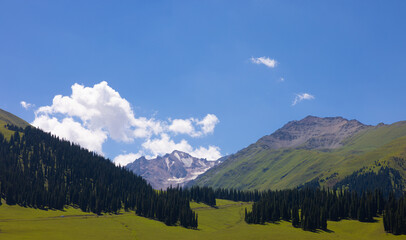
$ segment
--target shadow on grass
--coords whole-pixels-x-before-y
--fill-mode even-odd
[[[327,233],[336,233],[332,230],[328,229],[323,230],[321,229],[317,229],[313,230],[303,230],[306,231],[319,234],[324,232]]]
[[[320,229],[304,230],[303,228],[303,231],[306,231],[314,233],[323,233],[321,232],[330,233],[336,233],[333,230],[329,229]],[[259,225],[266,225],[271,224],[280,225],[281,223],[281,221],[276,221],[272,222],[266,222],[262,224]],[[293,227],[295,228],[302,229],[301,227]],[[292,222],[290,221],[285,221],[288,222]]]

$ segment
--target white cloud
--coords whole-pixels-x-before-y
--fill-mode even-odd
[[[21,101],[20,103],[23,108],[27,109],[33,106],[33,105],[24,101]]]
[[[58,95],[54,97],[52,105],[41,107],[36,111],[36,115],[43,115],[62,114],[68,117],[76,117],[80,119],[85,127],[93,131],[104,129],[113,140],[128,142],[133,139],[133,133],[129,128],[135,124],[134,114],[128,101],[120,96],[115,90],[108,86],[107,82],[104,81],[91,87],[84,87],[83,85],[75,84],[72,87],[72,92],[71,96],[66,96]]]
[[[93,130],[88,129],[80,123],[75,121],[69,117],[65,118],[61,121],[54,117],[51,117],[47,115],[42,115],[36,117],[32,124],[34,126],[38,127],[47,132],[51,132],[51,133],[64,139],[69,140],[80,145],[88,150],[103,154],[102,149],[102,145],[107,139],[107,133],[101,129]]]
[[[296,94],[295,98],[292,104],[292,106],[293,106],[300,102],[304,100],[311,100],[316,98],[312,95],[307,93],[303,93],[301,94]]]
[[[286,80],[282,77],[277,81],[280,82],[284,82]]]
[[[141,117],[134,120],[134,127],[137,127],[136,128],[133,132],[134,137],[137,138],[148,138],[152,136],[153,135],[157,135],[165,131],[167,123],[162,121],[156,120],[152,118],[148,119],[144,117]]]
[[[209,148],[200,147],[196,149],[192,152],[190,154],[195,157],[200,158],[205,158],[208,160],[216,160],[223,156],[221,155],[220,151],[220,148],[216,146],[209,146]]]
[[[171,134],[174,135],[182,134],[189,137],[200,137],[214,132],[214,128],[219,121],[217,117],[213,114],[208,114],[201,120],[194,118],[163,121],[152,118],[140,117],[136,118],[129,102],[120,96],[120,94],[103,81],[91,87],[86,87],[76,83],[72,87],[72,94],[68,96],[57,95],[53,98],[52,105],[39,107],[35,112],[36,116],[32,124],[37,127],[63,138],[79,144],[84,147],[103,155],[102,145],[110,138],[118,142],[133,142],[135,138],[143,139],[143,143],[140,148],[140,152],[136,154],[119,155],[114,160],[117,164],[124,165],[128,163],[129,159],[144,153],[151,157],[172,152],[174,150],[178,150],[210,159],[221,156],[219,147],[214,146],[193,148],[184,138],[176,144],[171,138]]]
[[[173,152],[175,150],[186,152],[190,154],[195,157],[201,158],[205,158],[208,160],[216,160],[222,156],[220,152],[220,148],[215,146],[209,146],[208,148],[200,147],[195,149],[184,139],[177,143],[174,142],[169,136],[170,135],[163,133],[165,134],[161,134],[160,138],[153,139],[149,139],[141,145],[145,151],[149,152],[153,155],[148,156],[148,158],[154,158],[159,155],[164,155],[164,154]]]
[[[170,125],[168,126],[168,130],[176,134],[186,134],[192,137],[200,137],[214,132],[214,128],[219,122],[218,118],[213,114],[208,114],[201,120],[193,118],[187,119],[174,119]],[[197,131],[196,128],[201,128]]]
[[[195,133],[195,129],[193,125],[193,119],[175,119],[171,122],[173,123],[167,128],[171,131],[178,134],[183,134],[194,135]]]
[[[251,57],[250,61],[256,64],[263,64],[268,67],[271,68],[272,68],[276,67],[277,63],[277,61],[273,59],[268,58],[270,57],[265,57],[266,56],[262,57],[258,57],[258,58]]]
[[[219,119],[213,114],[208,114],[204,119],[196,123],[201,126],[202,130],[202,133],[205,134],[213,133],[214,131],[215,126],[219,123]]]
[[[134,162],[134,161],[142,156],[142,154],[140,153],[131,153],[127,154],[122,154],[115,157],[113,161],[117,166],[125,166],[130,163]]]
[[[186,140],[182,139],[179,143],[175,143],[170,137],[168,134],[164,133],[162,134],[161,134],[160,138],[150,139],[149,139],[141,145],[146,151],[151,153],[152,155],[147,157],[151,158],[155,157],[159,155],[163,155],[167,153],[171,153],[172,151],[177,150],[189,153],[193,152],[193,148]]]

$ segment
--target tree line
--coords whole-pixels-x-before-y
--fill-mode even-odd
[[[263,195],[264,192],[263,192],[256,190],[251,191],[241,190],[231,188],[231,189],[222,188],[218,188],[214,190],[215,196],[215,198],[223,199],[228,200],[235,201],[252,202],[256,202],[260,200]]]
[[[406,234],[406,194],[405,194],[400,198],[396,198],[392,193],[389,197],[389,198],[388,202],[385,207],[385,211],[383,213],[383,222],[385,231],[388,232],[398,235],[399,234]]]
[[[260,200],[253,203],[251,211],[245,210],[245,222],[255,224],[263,224],[266,222],[276,222],[282,220],[291,221],[293,226],[312,231],[318,229],[327,230],[327,220],[334,221],[338,221],[344,219],[351,219],[363,222],[373,222],[375,217],[383,214],[383,222],[385,231],[395,234],[406,234],[406,195],[400,198],[396,198],[394,193],[389,194],[388,200],[384,197],[381,190],[363,192],[359,195],[356,191],[343,190],[335,191],[307,188],[303,189],[272,191],[263,192]]]
[[[381,214],[384,207],[384,200],[380,191],[363,193],[360,197],[356,192],[352,192],[344,190],[337,193],[333,191],[307,188],[305,189],[299,189],[275,191],[267,191],[259,201],[254,203],[251,211],[247,213],[245,218],[247,223],[257,223],[273,222],[281,220],[292,220],[292,225],[296,227],[300,227],[306,230],[327,229],[327,220],[337,221],[343,219],[356,219],[360,221],[367,222],[373,221],[373,217]]]
[[[179,188],[171,188],[166,191],[155,191],[145,180],[122,167],[117,167],[109,160],[95,153],[82,148],[78,145],[58,138],[33,127],[20,128],[13,126],[7,127],[15,132],[8,141],[0,132],[0,197],[6,200],[9,205],[18,204],[22,206],[44,209],[62,209],[67,205],[75,206],[86,212],[92,212],[97,214],[108,213],[117,213],[120,209],[133,210],[138,215],[161,221],[169,225],[179,225],[189,228],[198,228],[198,215],[189,207],[190,193]]]
[[[359,195],[364,191],[372,191],[375,189],[381,189],[384,196],[386,199],[393,192],[397,198],[403,195],[403,180],[400,174],[400,172],[395,169],[391,168],[385,166],[380,168],[376,173],[372,171],[368,172],[363,172],[364,168],[354,172],[350,175],[345,178],[334,185],[334,189],[340,189],[344,188],[352,191],[356,191]],[[380,162],[376,165],[380,167]]]
[[[201,202],[213,207],[216,206],[216,196],[214,191],[213,188],[205,186],[203,187],[196,186],[192,186],[190,189],[186,189],[189,199],[194,201],[198,203]]]
[[[327,220],[336,221],[343,219],[351,219],[358,220],[362,222],[372,222],[376,216],[382,215],[385,231],[395,234],[406,234],[406,194],[403,190],[402,178],[397,170],[386,167],[382,167],[378,172],[363,172],[362,169],[353,173],[336,184],[332,190],[320,190],[319,179],[315,179],[295,189],[278,191],[246,191],[235,189],[227,189],[221,188],[214,190],[216,198],[225,199],[235,201],[254,202],[251,211],[246,210],[245,219],[246,223],[262,224],[266,222],[274,222],[282,220],[292,221],[292,226],[304,228],[304,230],[327,229]]]
[[[302,228],[305,230],[327,229],[327,220],[334,221],[339,221],[343,219],[349,219],[358,220],[362,222],[374,222],[374,217],[383,216],[383,222],[385,231],[395,234],[406,234],[406,193],[402,194],[399,188],[399,181],[398,171],[390,168],[383,167],[377,174],[371,173],[362,176],[358,171],[343,180],[340,185],[331,190],[322,190],[316,186],[315,182],[310,185],[305,185],[295,189],[275,191],[260,191],[256,190],[252,191],[220,188],[214,190],[215,197],[219,199],[225,199],[234,201],[253,202],[251,212],[246,209],[245,218],[246,223],[258,224],[262,224],[266,222],[276,222],[282,220],[291,221],[293,226]],[[388,180],[389,174],[394,180],[395,186],[389,185]],[[378,186],[386,186],[382,191]],[[372,186],[376,186],[375,190],[371,190]],[[368,189],[362,192],[362,188]]]

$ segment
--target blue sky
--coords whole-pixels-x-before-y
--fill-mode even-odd
[[[101,152],[111,159],[133,153],[130,157],[136,157],[140,154],[153,155],[171,147],[158,144],[178,146],[195,153],[199,148],[202,156],[206,154],[213,156],[233,153],[278,129],[288,121],[301,119],[308,115],[324,116],[342,116],[349,119],[356,119],[366,124],[391,123],[406,119],[406,30],[406,1],[219,1],[210,1],[82,1],[0,1],[0,82],[1,86],[0,107],[32,122],[41,115],[41,126],[76,141],[79,136],[69,131],[80,130],[77,134],[88,133]],[[75,112],[75,105],[67,106],[70,102],[77,103],[72,95],[72,86],[85,95],[98,89],[112,95],[119,94],[118,105],[111,108],[108,117],[94,118],[88,114],[95,111],[105,115],[103,102],[84,112]],[[148,120],[151,125],[161,124],[161,130],[138,137],[130,135]],[[63,106],[69,110],[53,105],[53,98],[58,95],[66,97]],[[273,67],[260,63],[260,58],[276,62]],[[293,105],[298,95],[308,97]],[[22,108],[21,100],[33,105]],[[121,107],[127,101],[130,110]],[[131,121],[128,127],[119,121]],[[48,110],[39,111],[42,106],[49,106]],[[175,127],[174,119],[182,120]],[[54,117],[59,123],[49,123]],[[120,113],[112,114],[117,106]],[[125,127],[114,129],[115,124]],[[70,125],[63,119],[71,119]]]

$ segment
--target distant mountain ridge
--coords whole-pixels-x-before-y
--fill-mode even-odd
[[[406,179],[406,121],[394,123],[389,125],[381,124],[373,126],[363,124],[356,120],[350,120],[340,117],[328,117],[324,118],[309,116],[301,120],[289,122],[272,134],[262,137],[256,142],[230,156],[222,163],[212,168],[194,180],[193,185],[243,189],[282,189],[296,187],[312,180],[323,186],[332,187],[341,180],[357,171],[361,174],[365,172],[378,172],[380,168],[385,167],[393,168],[399,172],[403,179]]]
[[[159,156],[155,159],[147,160],[144,156],[127,165],[126,168],[136,174],[141,176],[149,182],[154,189],[165,189],[170,186],[183,186],[195,178],[220,162],[219,160],[215,161],[209,161],[205,159],[193,157],[187,153],[175,150],[171,153],[163,156]]]
[[[264,148],[274,149],[298,147],[302,147],[308,149],[335,149],[341,147],[343,140],[355,134],[372,126],[365,125],[356,120],[348,120],[341,117],[331,117],[321,118],[313,116],[309,116],[299,121],[293,121],[289,122],[279,129],[270,135],[265,136],[259,139],[256,144],[257,144]]]

